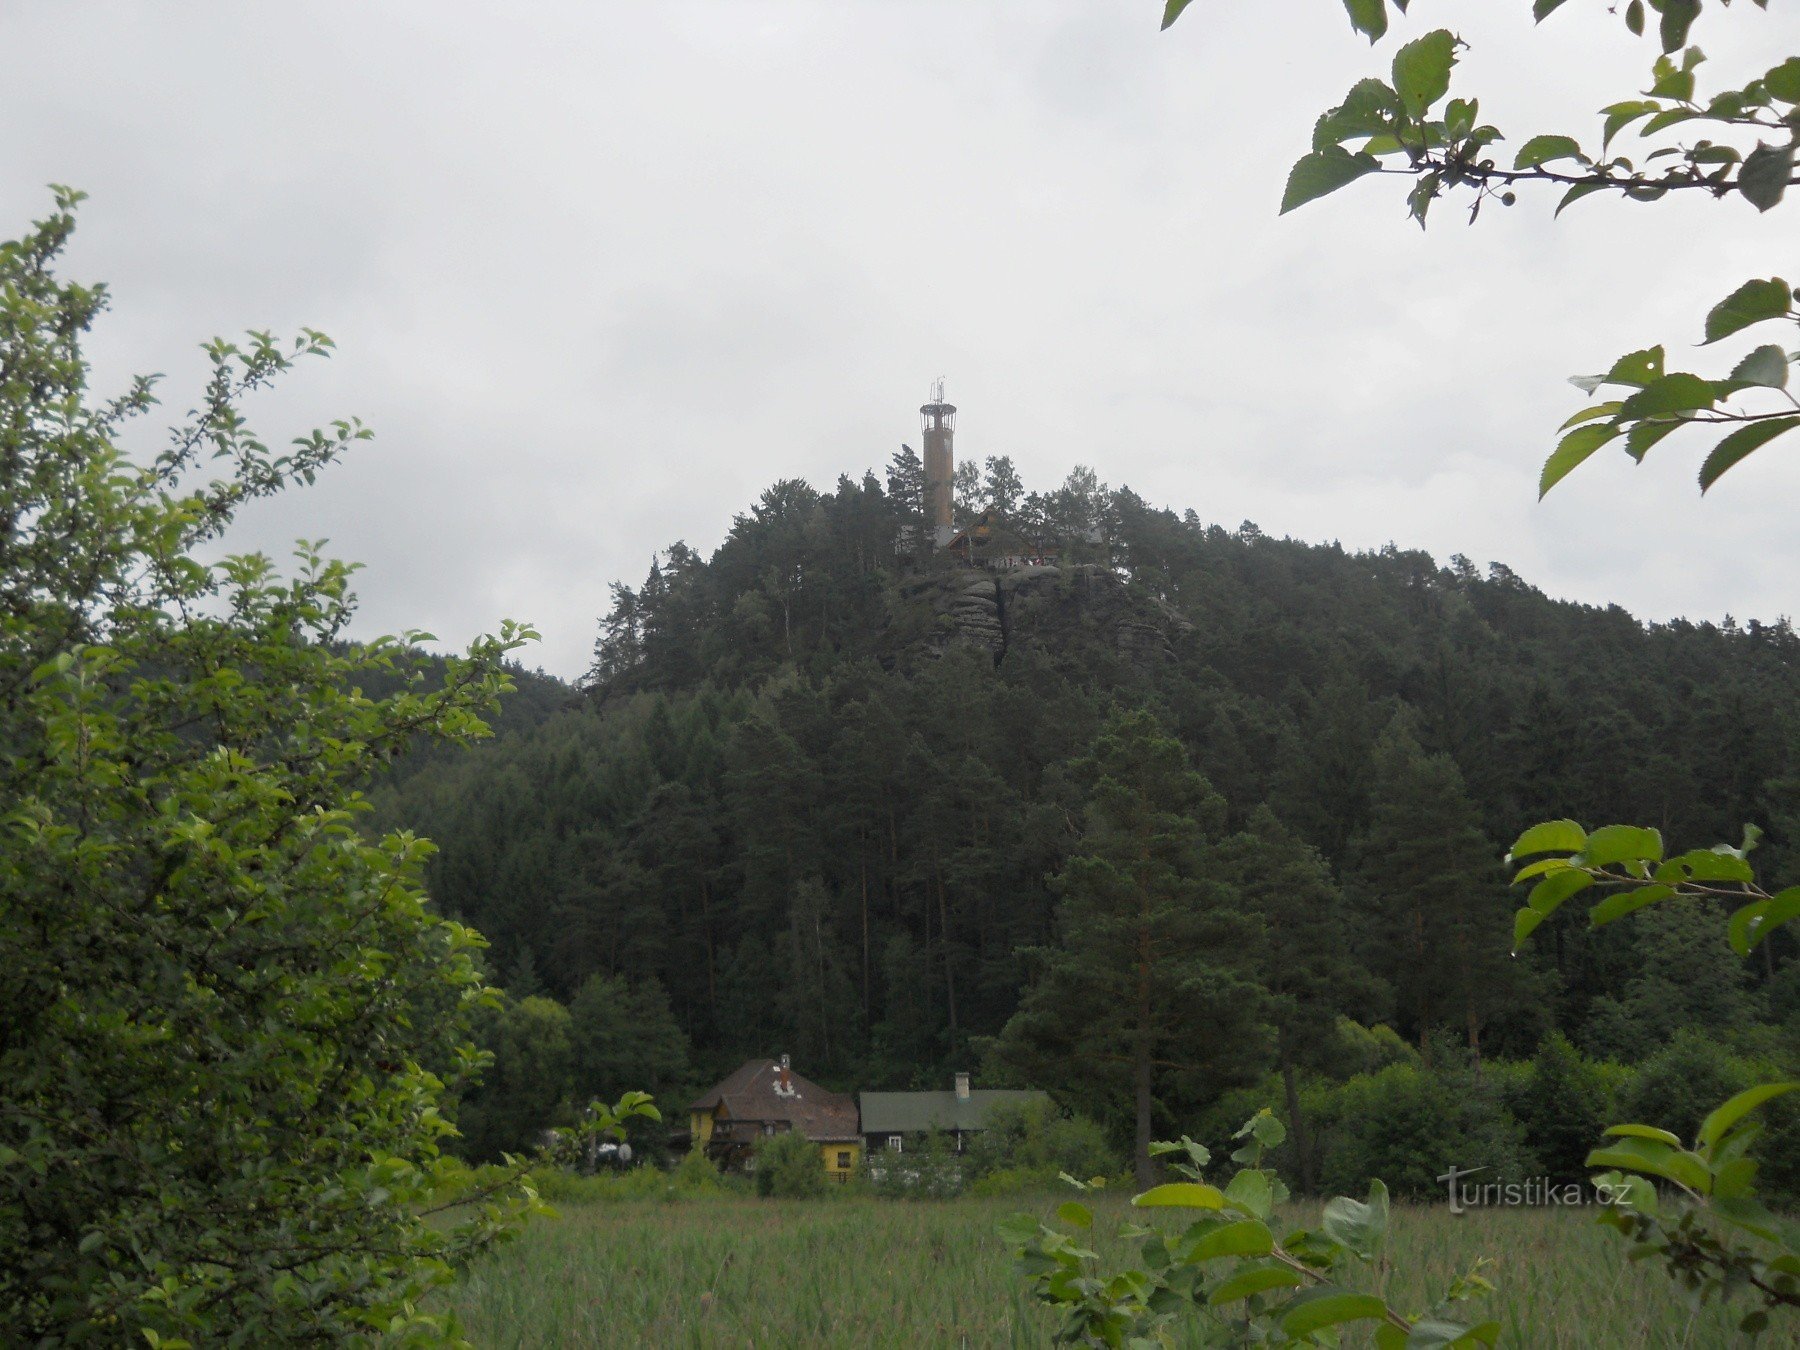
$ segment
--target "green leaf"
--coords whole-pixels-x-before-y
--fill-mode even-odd
[[[1577,868],[1548,875],[1534,886],[1527,899],[1528,907],[1548,917],[1552,914],[1569,898],[1594,884],[1594,876]]]
[[[1322,115],[1314,126],[1313,150],[1322,151],[1346,139],[1365,136],[1370,137],[1389,132],[1402,112],[1399,97],[1379,79],[1367,78],[1353,86],[1341,104]],[[1373,147],[1365,145],[1365,150],[1373,154]]]
[[[1691,851],[1668,860],[1655,869],[1654,880],[1673,882],[1693,881],[1698,882],[1726,881],[1747,883],[1754,880],[1754,870],[1737,852],[1717,849]]]
[[[1737,911],[1731,918],[1728,933],[1732,946],[1742,955],[1747,955],[1764,941],[1773,932],[1800,914],[1800,885],[1783,890],[1767,900],[1760,900]]]
[[[1290,1336],[1301,1337],[1324,1328],[1353,1321],[1385,1318],[1386,1307],[1382,1300],[1371,1295],[1342,1292],[1322,1292],[1319,1296],[1295,1302],[1281,1316],[1281,1328]]]
[[[1213,1229],[1203,1235],[1192,1247],[1187,1258],[1191,1264],[1226,1256],[1240,1256],[1255,1257],[1266,1256],[1273,1250],[1273,1235],[1265,1225],[1256,1219],[1246,1219]]]
[[[1751,1196],[1741,1194],[1717,1197],[1719,1186],[1726,1183],[1722,1177],[1715,1185],[1715,1199],[1711,1207],[1718,1217],[1735,1227],[1752,1233],[1771,1242],[1781,1242],[1782,1221]],[[1738,1160],[1753,1171],[1755,1167],[1746,1160]]]
[[[1626,1136],[1613,1145],[1590,1152],[1586,1161],[1588,1167],[1617,1167],[1673,1180],[1700,1194],[1705,1194],[1710,1188],[1710,1174],[1703,1160],[1696,1155],[1681,1151],[1659,1140]]]
[[[1032,1215],[1020,1213],[1008,1216],[1000,1221],[996,1226],[996,1230],[1001,1238],[1011,1246],[1023,1246],[1036,1240],[1040,1234],[1041,1226],[1039,1220]]]
[[[1082,1229],[1090,1229],[1093,1224],[1092,1212],[1085,1206],[1077,1202],[1067,1201],[1058,1206],[1056,1213],[1063,1222]]]
[[[1428,213],[1432,203],[1440,194],[1442,175],[1440,171],[1434,170],[1421,175],[1407,196],[1410,217],[1418,222],[1422,229],[1426,227]]]
[[[1651,117],[1640,130],[1640,137],[1650,137],[1667,128],[1704,115],[1685,107],[1677,107],[1666,109]]]
[[[1216,1187],[1200,1183],[1185,1182],[1160,1185],[1134,1197],[1132,1205],[1142,1207],[1179,1207],[1218,1210],[1225,1206],[1224,1194]]]
[[[1566,857],[1559,856],[1542,858],[1522,868],[1514,875],[1511,884],[1518,885],[1527,880],[1567,869],[1571,866]]]
[[[1605,189],[1609,184],[1597,181],[1585,181],[1574,185],[1563,195],[1553,215],[1558,216],[1569,206],[1584,197]]]
[[[1295,1287],[1303,1282],[1303,1276],[1283,1266],[1264,1266],[1242,1271],[1217,1286],[1208,1297],[1209,1304],[1217,1306],[1272,1289]]]
[[[1562,5],[1565,0],[1533,0],[1532,12],[1535,22],[1541,22]]]
[[[1650,1139],[1666,1145],[1671,1148],[1679,1149],[1682,1145],[1681,1139],[1671,1132],[1661,1128],[1637,1124],[1627,1124],[1608,1127],[1604,1132],[1606,1136]]]
[[[1778,277],[1746,282],[1712,309],[1706,318],[1704,344],[1710,344],[1756,323],[1786,316],[1790,310],[1793,296],[1789,283]]]
[[[1549,916],[1542,911],[1526,907],[1516,911],[1512,951],[1515,956],[1532,932]]]
[[[1272,1208],[1272,1193],[1268,1177],[1259,1169],[1245,1169],[1235,1175],[1225,1189],[1224,1193],[1228,1203],[1256,1218],[1267,1218]]]
[[[1592,832],[1576,862],[1580,865],[1599,867],[1634,861],[1661,862],[1664,850],[1662,836],[1657,829],[1622,825],[1609,825]]]
[[[1508,852],[1506,861],[1510,863],[1520,858],[1540,853],[1572,853],[1580,851],[1586,844],[1586,831],[1576,822],[1566,818],[1533,825],[1522,833]]]
[[[1479,1328],[1473,1331],[1459,1324],[1435,1318],[1422,1318],[1413,1325],[1412,1332],[1403,1341],[1408,1350],[1437,1350],[1441,1347],[1465,1347],[1492,1343],[1492,1338],[1479,1335],[1485,1328]]]
[[[1626,10],[1625,18],[1628,29],[1636,36],[1642,36],[1644,30],[1645,12],[1643,0],[1631,0]]]
[[[1770,95],[1781,102],[1800,105],[1800,57],[1791,57],[1766,73],[1762,82]]]
[[[1709,409],[1717,403],[1718,395],[1712,382],[1687,372],[1674,372],[1661,377],[1627,398],[1620,411],[1621,420],[1632,420]]]
[[[1385,0],[1343,0],[1354,30],[1366,34],[1372,44],[1385,35],[1388,25]]]
[[[1659,6],[1661,17],[1659,28],[1663,51],[1667,53],[1675,52],[1685,44],[1689,30],[1699,12],[1700,0],[1661,0]]]
[[[1734,1096],[1708,1116],[1701,1126],[1698,1137],[1700,1144],[1707,1149],[1714,1149],[1743,1117],[1768,1101],[1792,1091],[1800,1090],[1800,1080],[1757,1085]]]
[[[1365,1260],[1373,1260],[1386,1237],[1389,1217],[1389,1199],[1385,1185],[1378,1178],[1370,1181],[1369,1199],[1364,1203],[1347,1197],[1336,1197],[1325,1206],[1319,1228],[1327,1236]]]
[[[1683,419],[1638,422],[1631,429],[1626,438],[1626,453],[1636,461],[1641,462],[1648,450],[1672,432],[1690,423]]]
[[[1616,400],[1600,403],[1583,409],[1574,414],[1559,427],[1559,431],[1566,431],[1572,427],[1589,422],[1611,417],[1618,412],[1622,405],[1621,401]],[[1601,382],[1597,377],[1594,381],[1595,388]]]
[[[1592,423],[1578,427],[1564,436],[1546,461],[1540,475],[1540,499],[1559,482],[1577,467],[1601,448],[1622,434],[1622,429],[1613,423]]]
[[[1456,40],[1449,31],[1439,29],[1405,45],[1396,53],[1392,68],[1392,85],[1409,115],[1417,121],[1429,108],[1448,91],[1451,70],[1455,62]]]
[[[1778,345],[1766,344],[1756,348],[1744,357],[1732,371],[1730,377],[1732,381],[1751,386],[1780,389],[1785,387],[1788,380],[1790,363],[1786,352]]]
[[[1794,167],[1794,154],[1792,146],[1769,146],[1760,144],[1744,158],[1737,182],[1741,194],[1762,212],[1767,212],[1780,202],[1793,175]]]
[[[1285,214],[1308,202],[1328,194],[1370,173],[1380,171],[1380,162],[1374,156],[1364,153],[1353,154],[1338,145],[1303,156],[1293,167],[1288,178],[1279,213]]]
[[[1637,119],[1651,115],[1661,110],[1661,103],[1642,100],[1627,100],[1609,106],[1603,110],[1605,116],[1603,140],[1603,152],[1617,132]]]
[[[1800,415],[1751,422],[1738,428],[1722,439],[1708,455],[1699,472],[1699,482],[1703,492],[1709,490],[1723,474],[1768,442],[1800,424]]]
[[[1657,884],[1614,894],[1590,909],[1590,926],[1595,928],[1607,925],[1626,915],[1649,905],[1671,897],[1675,892],[1673,887],[1665,884]]]
[[[1264,1108],[1249,1120],[1233,1137],[1239,1137],[1248,1134],[1267,1150],[1280,1146],[1287,1138],[1286,1128],[1270,1109]]]
[[[1733,913],[1728,922],[1727,935],[1730,946],[1741,956],[1747,956],[1752,948],[1750,939],[1768,902],[1761,898],[1742,907]]]
[[[1161,30],[1167,30],[1181,15],[1192,0],[1166,0],[1161,25]]]
[[[1522,146],[1515,157],[1515,170],[1528,170],[1559,159],[1571,158],[1585,161],[1586,157],[1577,141],[1566,135],[1545,134],[1532,137]]]

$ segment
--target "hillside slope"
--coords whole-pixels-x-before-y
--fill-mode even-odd
[[[1374,804],[1441,756],[1485,829],[1494,887],[1482,899],[1486,940],[1505,950],[1513,907],[1497,859],[1517,827],[1548,816],[1653,824],[1686,845],[1737,839],[1747,821],[1769,832],[1759,862],[1776,878],[1790,872],[1800,838],[1800,641],[1786,623],[1642,625],[1625,612],[1552,601],[1507,570],[1392,549],[1363,554],[1202,524],[1080,479],[1018,508],[1043,534],[1066,541],[1060,567],[1026,580],[969,573],[909,554],[906,500],[869,476],[824,495],[793,481],[771,487],[709,559],[678,543],[639,588],[615,587],[584,704],[452,761],[433,762],[381,796],[382,819],[419,828],[442,846],[431,880],[438,902],[489,934],[495,971],[567,998],[593,972],[661,982],[702,1068],[787,1049],[813,1073],[870,1086],[934,1080],[1008,1020],[1028,975],[1025,950],[1053,939],[1051,876],[1075,842],[1081,802],[1067,770],[1117,703],[1151,706],[1229,803],[1233,829],[1264,803],[1322,853],[1348,898],[1356,949],[1372,972],[1391,967],[1397,939],[1369,842]],[[1551,1025],[1604,1054],[1621,991],[1669,976],[1624,925],[1592,934],[1569,922],[1535,955],[1499,968],[1486,1036],[1503,1051],[1528,1052]],[[1793,1004],[1790,942],[1750,975],[1736,1012],[1675,1011],[1684,1023]],[[1410,1039],[1426,1032],[1392,996],[1353,1013],[1390,1020]]]

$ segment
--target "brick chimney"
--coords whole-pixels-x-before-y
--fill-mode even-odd
[[[955,1094],[958,1100],[965,1101],[969,1100],[971,1096],[970,1079],[970,1074],[966,1072],[959,1072],[954,1075]]]
[[[790,1072],[790,1056],[785,1053],[781,1055],[778,1075],[777,1092],[784,1096],[792,1095],[793,1091]]]

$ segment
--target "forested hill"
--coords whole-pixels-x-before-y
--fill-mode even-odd
[[[1659,965],[1655,943],[1686,922],[1716,937],[1718,923],[1679,912],[1589,934],[1574,914],[1518,961],[1506,959],[1513,908],[1498,859],[1517,828],[1548,816],[1657,825],[1680,847],[1738,840],[1747,821],[1768,831],[1758,862],[1772,880],[1794,880],[1800,643],[1787,624],[1642,624],[1625,612],[1552,601],[1506,569],[1393,549],[1359,554],[1200,523],[1076,474],[1058,492],[1025,495],[1003,460],[963,495],[997,502],[1021,535],[1062,551],[1058,569],[1000,583],[911,552],[921,509],[914,462],[899,458],[884,483],[869,475],[823,494],[795,481],[771,487],[709,559],[677,543],[638,587],[615,586],[584,704],[465,755],[434,762],[380,796],[382,820],[418,828],[441,845],[431,884],[440,904],[487,933],[499,979],[567,1001],[594,974],[621,977],[650,1010],[667,1003],[692,1045],[694,1081],[747,1055],[790,1052],[811,1076],[869,1087],[932,1083],[969,1062],[1014,1012],[1028,976],[1026,949],[1055,939],[1053,876],[1080,839],[1082,788],[1070,768],[1117,705],[1149,706],[1227,802],[1227,831],[1276,818],[1324,857],[1345,947],[1371,978],[1344,989],[1342,1013],[1415,1039],[1439,1022],[1499,1053],[1528,1053],[1552,1026],[1594,1053],[1634,1058],[1683,1025],[1755,1025],[1794,1005],[1790,941],[1747,970],[1726,951],[1691,977]],[[1447,978],[1441,956],[1420,960],[1436,924],[1467,953]]]

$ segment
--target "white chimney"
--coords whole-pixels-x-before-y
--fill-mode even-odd
[[[971,1097],[970,1080],[970,1074],[966,1072],[959,1072],[954,1075],[955,1093],[958,1100],[968,1101]]]

